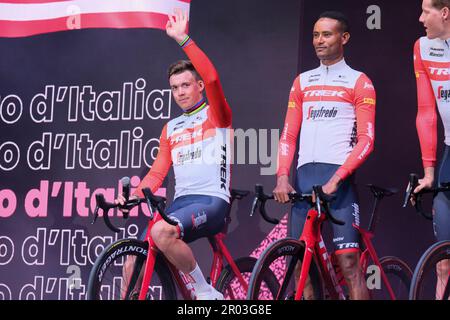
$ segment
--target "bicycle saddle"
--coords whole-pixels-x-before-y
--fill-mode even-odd
[[[379,198],[392,196],[398,192],[398,189],[392,188],[384,188],[380,187],[370,184],[366,185],[368,186],[375,197]]]
[[[249,194],[250,192],[246,190],[231,189],[230,194],[231,192],[231,197],[237,199],[241,199]]]

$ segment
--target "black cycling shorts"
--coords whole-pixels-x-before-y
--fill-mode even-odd
[[[359,208],[355,186],[353,181],[353,177],[348,177],[340,186],[336,194],[336,198],[330,203],[330,210],[334,217],[339,220],[344,221],[344,225],[340,225],[332,224],[333,232],[333,241],[336,253],[341,253],[359,251],[360,234],[358,230],[354,227],[359,225],[360,221],[359,216]],[[314,185],[323,185],[327,183],[340,166],[339,165],[319,163],[309,163],[298,168],[295,188],[297,193],[310,194]],[[305,201],[295,203],[291,211],[289,227],[289,235],[295,238],[299,238],[302,233],[308,210],[312,207]]]

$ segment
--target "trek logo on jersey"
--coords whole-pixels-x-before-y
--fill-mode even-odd
[[[429,67],[430,73],[432,75],[436,75],[438,76],[445,75],[443,76],[450,75],[450,69],[448,68],[443,68]]]
[[[448,101],[450,97],[450,90],[444,88],[443,86],[439,86],[438,89],[437,99],[440,100]]]
[[[194,131],[191,133],[185,133],[178,136],[170,140],[171,145],[182,142],[197,138],[202,136],[203,132],[202,128],[198,128],[200,129]]]
[[[336,118],[337,114],[338,111],[336,107],[330,108],[332,109],[323,107],[319,109],[314,109],[313,105],[312,107],[309,107],[307,115],[306,120],[311,120],[309,119],[315,120],[331,118]]]
[[[222,153],[221,157],[220,176],[221,185],[221,189],[226,190],[227,190],[226,184],[227,180],[227,147],[224,143],[221,148]]]
[[[309,90],[304,92],[304,97],[337,97],[344,98],[345,92],[346,91],[327,90]]]

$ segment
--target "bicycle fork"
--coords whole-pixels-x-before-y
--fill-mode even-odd
[[[346,298],[337,277],[330,255],[329,255],[324,242],[320,235],[320,240],[316,249],[319,257],[320,257],[321,267],[325,272],[322,272],[324,280],[327,285],[327,290],[332,299],[336,299],[345,300]]]
[[[309,271],[313,254],[313,250],[311,248],[307,247],[306,247],[303,259],[301,271],[299,279],[295,296],[295,300],[300,300],[302,296],[305,285],[309,275]]]
[[[318,259],[318,262],[324,282],[327,286],[328,292],[333,299],[345,299],[345,296],[339,283],[329,255],[326,248],[325,244],[321,235],[321,224],[325,219],[324,215],[320,215],[316,210],[310,208],[305,223],[304,230],[300,239],[305,243],[305,249],[299,281],[297,285],[295,300],[300,300],[308,278],[312,260],[315,255]]]

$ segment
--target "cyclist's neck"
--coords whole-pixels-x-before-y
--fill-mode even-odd
[[[188,109],[183,112],[185,116],[186,115],[189,116],[196,113],[202,109],[206,106],[206,101],[204,97],[202,97],[202,99],[193,106],[192,107]]]
[[[324,72],[328,74],[330,72],[337,72],[346,66],[346,63],[344,58],[339,59],[341,60],[334,60],[336,61],[332,64],[326,64],[321,61],[320,69]]]
[[[324,67],[329,67],[340,64],[341,63],[344,61],[345,61],[343,56],[341,56],[335,59],[329,60],[321,60],[321,65],[326,66]]]
[[[442,34],[437,37],[438,38],[443,41],[448,42],[450,42],[450,27],[449,27],[447,26],[443,32]],[[450,24],[448,25],[450,26]]]

